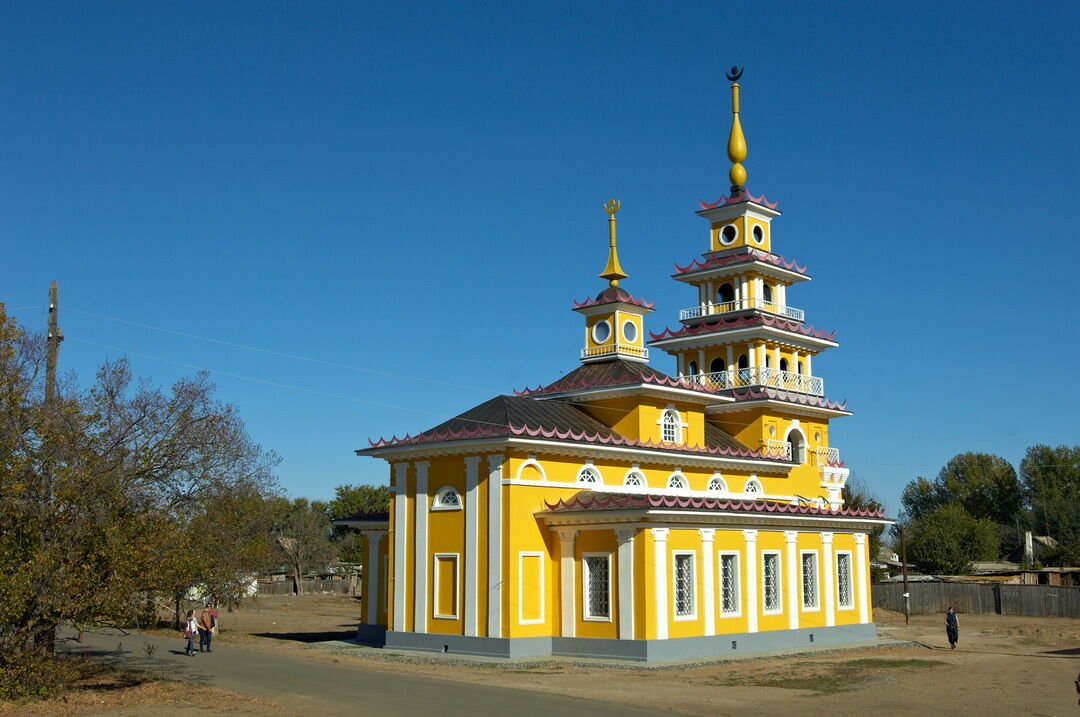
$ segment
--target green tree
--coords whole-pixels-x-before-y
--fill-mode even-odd
[[[309,501],[305,498],[297,498],[292,501],[280,501],[274,533],[278,556],[288,566],[293,577],[295,594],[303,594],[303,575],[310,570],[323,567],[337,556],[337,547],[332,541],[333,530],[325,502]]]
[[[0,626],[0,692],[10,694],[47,689],[56,664],[51,655],[57,625],[69,622],[82,626],[130,624],[154,593],[174,594],[180,584],[224,569],[221,561],[234,559],[229,544],[206,542],[203,552],[192,550],[194,536],[210,541],[191,527],[200,510],[213,496],[271,493],[275,487],[272,470],[278,459],[251,442],[235,409],[218,402],[206,375],[180,380],[166,392],[146,382],[135,382],[124,360],[103,365],[92,388],[82,392],[69,385],[47,406],[42,399],[42,337],[28,335],[5,316],[0,306]],[[227,569],[254,568],[237,559]]]
[[[1064,546],[1059,554],[1045,557],[1053,563],[1080,565],[1080,507],[1080,458],[1080,446],[1061,446],[1053,447],[1041,444],[1029,447],[1020,465],[1020,474],[1026,500],[1030,508],[1030,525],[1037,534],[1051,536]]]
[[[972,561],[997,558],[999,547],[997,524],[987,518],[974,518],[959,503],[950,503],[939,507],[919,518],[909,521],[907,528],[907,559],[920,570],[932,574],[966,574],[970,572]]]
[[[932,512],[940,506],[951,504],[961,505],[969,514],[978,518],[988,518],[1001,525],[1011,525],[1022,505],[1023,491],[1015,470],[1004,458],[992,454],[968,452],[956,455],[947,462],[932,482],[920,476],[908,483],[902,494],[902,519],[917,519]]]
[[[365,485],[338,485],[335,490],[335,497],[328,503],[331,517],[338,518],[361,513],[375,514],[389,512],[390,492],[388,487],[384,485],[377,486]]]

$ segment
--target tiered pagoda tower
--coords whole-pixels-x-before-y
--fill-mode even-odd
[[[740,68],[727,73],[731,83],[732,119],[727,148],[730,161],[730,193],[713,203],[700,202],[698,214],[709,223],[708,251],[687,266],[677,266],[673,279],[696,288],[696,304],[679,311],[679,328],[651,334],[651,345],[676,357],[678,377],[732,397],[734,402],[710,406],[707,412],[711,420],[745,444],[798,464],[792,475],[803,488],[799,498],[840,507],[848,470],[842,466],[838,449],[829,446],[828,422],[831,418],[852,415],[843,405],[825,399],[824,380],[812,373],[813,358],[826,349],[838,346],[834,334],[804,324],[804,311],[788,304],[788,288],[811,279],[805,267],[774,252],[771,221],[781,215],[776,202],[768,202],[764,195],[754,197],[746,187],[748,150],[740,119]]]

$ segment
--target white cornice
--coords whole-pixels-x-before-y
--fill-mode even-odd
[[[678,400],[708,405],[734,401],[730,397],[693,390],[647,383],[607,387],[599,387],[532,396],[536,400],[565,399],[572,398],[580,402],[586,402],[630,395],[636,395],[643,394],[665,399]]]
[[[816,351],[839,346],[837,342],[761,324],[752,326],[732,329],[722,329],[685,336],[661,339],[647,342],[648,346],[664,350],[693,348],[767,338],[774,343],[801,349]]]
[[[356,454],[382,458],[388,461],[441,455],[467,454],[504,449],[517,449],[534,452],[541,450],[545,453],[590,458],[602,457],[622,461],[639,461],[653,464],[707,467],[711,469],[748,470],[772,474],[787,474],[793,464],[770,460],[705,454],[685,453],[644,448],[515,437],[494,437],[454,441],[444,441],[402,446],[391,446],[356,450]]]
[[[767,407],[791,414],[819,417],[841,417],[853,415],[852,411],[843,410],[803,404],[776,399],[763,398],[738,401],[732,404],[714,404],[706,408],[706,413],[710,415],[725,413],[733,413],[751,410],[756,408]]]
[[[725,204],[711,208],[698,210],[695,213],[713,223],[741,216],[751,216],[769,223],[771,219],[780,216],[782,211],[749,201],[741,201],[731,204]]]
[[[749,261],[729,264],[722,266],[705,269],[692,270],[685,273],[672,274],[670,278],[687,283],[696,283],[712,279],[747,273],[748,270],[783,281],[794,283],[812,280],[809,275],[803,274],[760,260]]]
[[[674,510],[641,508],[635,510],[617,509],[613,510],[585,509],[578,511],[539,511],[533,514],[549,527],[575,526],[606,527],[611,525],[632,523],[641,527],[670,527],[675,524],[685,528],[722,526],[732,529],[760,529],[768,526],[780,530],[804,527],[815,530],[832,529],[840,532],[869,531],[881,526],[891,525],[894,521],[884,518],[861,517],[738,511]]]

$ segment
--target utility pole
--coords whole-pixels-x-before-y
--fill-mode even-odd
[[[901,547],[902,577],[903,576],[903,592],[905,616],[905,624],[910,625],[910,595],[908,585],[907,563],[906,556],[906,544],[903,525],[899,525],[899,535]]]
[[[58,324],[58,283],[52,280],[49,291],[48,324],[47,333],[46,356],[45,403],[51,406],[55,398],[56,384],[56,371],[58,359],[59,345],[64,340]]]

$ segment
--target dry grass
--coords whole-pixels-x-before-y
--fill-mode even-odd
[[[36,701],[0,702],[0,716],[13,715],[44,715],[59,717],[82,715],[86,717],[103,716],[175,714],[178,708],[196,710],[203,715],[264,715],[273,704],[210,687],[179,682],[151,673],[117,669],[101,663],[77,658],[66,658],[78,676],[61,691],[47,699]]]

